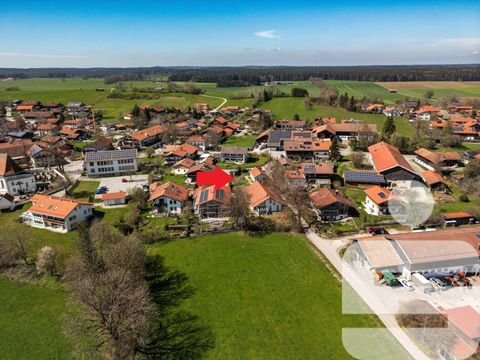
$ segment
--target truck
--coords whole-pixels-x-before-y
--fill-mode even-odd
[[[433,286],[430,281],[421,274],[419,273],[413,273],[411,277],[412,282],[419,288],[423,288],[423,291],[426,293],[434,292],[435,290]]]
[[[383,278],[388,286],[398,286],[399,284],[398,280],[397,279],[393,273],[387,270],[386,269],[383,273]]]

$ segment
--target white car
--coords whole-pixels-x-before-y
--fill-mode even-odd
[[[412,282],[405,279],[399,279],[400,284],[404,287],[409,291],[414,291],[415,289]]]

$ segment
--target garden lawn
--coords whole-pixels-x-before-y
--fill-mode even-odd
[[[71,349],[61,331],[61,318],[65,308],[65,293],[60,290],[26,284],[18,284],[0,275],[0,358],[4,360],[59,359],[71,359]]]
[[[178,240],[149,246],[149,254],[159,254],[165,257],[166,265],[185,273],[197,291],[184,305],[186,309],[199,316],[201,322],[213,329],[217,346],[209,353],[208,359],[351,359],[342,345],[342,327],[379,327],[379,321],[370,315],[358,316],[343,316],[341,312],[341,285],[329,272],[308,244],[305,236],[277,233],[262,237],[253,237],[238,233],[231,233]],[[408,358],[398,344],[389,337],[374,339],[371,346],[385,358]]]
[[[231,136],[222,145],[223,146],[231,146],[248,148],[252,147],[255,141],[256,137],[257,136]]]
[[[100,181],[77,181],[69,191],[69,197],[79,200],[88,202],[93,200],[95,196],[95,193],[100,185]]]

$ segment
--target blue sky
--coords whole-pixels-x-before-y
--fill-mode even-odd
[[[171,1],[118,0],[114,1],[23,1],[2,3],[0,27],[0,67],[39,67],[56,66],[67,67],[184,65],[340,65],[401,64],[463,63],[480,63],[480,2],[476,1],[319,1]]]

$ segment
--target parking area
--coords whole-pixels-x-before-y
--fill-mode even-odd
[[[123,176],[111,177],[95,179],[88,179],[91,180],[100,181],[99,187],[108,187],[108,193],[111,193],[123,191],[127,193],[136,188],[143,188],[144,186],[148,186],[148,175],[133,175],[131,176]],[[96,195],[95,198],[101,198],[101,195]]]

